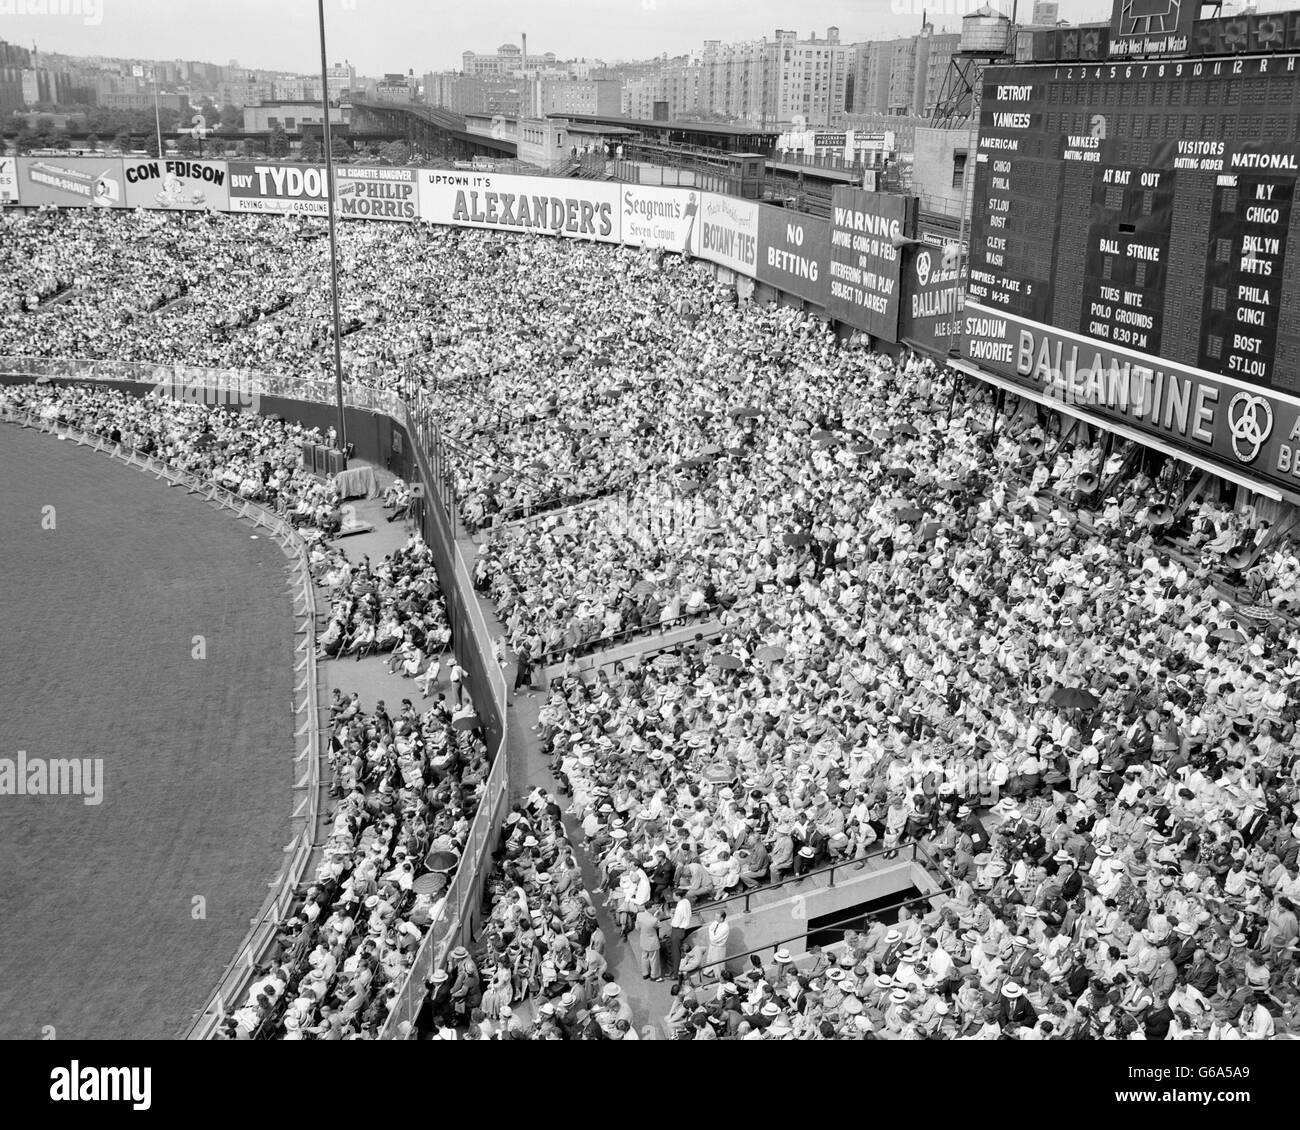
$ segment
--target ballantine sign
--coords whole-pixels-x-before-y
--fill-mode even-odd
[[[962,329],[962,357],[973,365],[1023,386],[1050,400],[1099,418],[1120,423],[1244,474],[1273,482],[1293,492],[1300,489],[1300,401],[1262,388],[1055,329],[967,301]]]

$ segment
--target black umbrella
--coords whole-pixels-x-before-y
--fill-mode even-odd
[[[1049,701],[1063,709],[1078,709],[1091,710],[1096,708],[1100,703],[1099,698],[1087,689],[1058,686],[1050,694]]]

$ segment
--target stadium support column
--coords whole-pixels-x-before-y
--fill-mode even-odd
[[[338,257],[336,231],[335,196],[328,72],[323,0],[318,0],[322,85],[323,131],[327,179],[327,206],[331,275],[331,299],[337,416],[338,448],[346,454],[347,445],[341,358],[341,334],[338,289]]]

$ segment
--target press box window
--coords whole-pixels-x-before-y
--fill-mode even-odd
[[[952,188],[959,189],[963,188],[967,161],[967,152],[954,152],[953,157],[953,169]]]

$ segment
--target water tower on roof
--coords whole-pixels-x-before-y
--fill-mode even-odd
[[[1006,14],[986,4],[963,17],[958,51],[952,55],[946,75],[931,113],[931,124],[941,128],[950,128],[967,124],[975,110],[975,95],[981,81],[984,68],[991,63],[1011,61],[1013,53],[1012,21]]]

